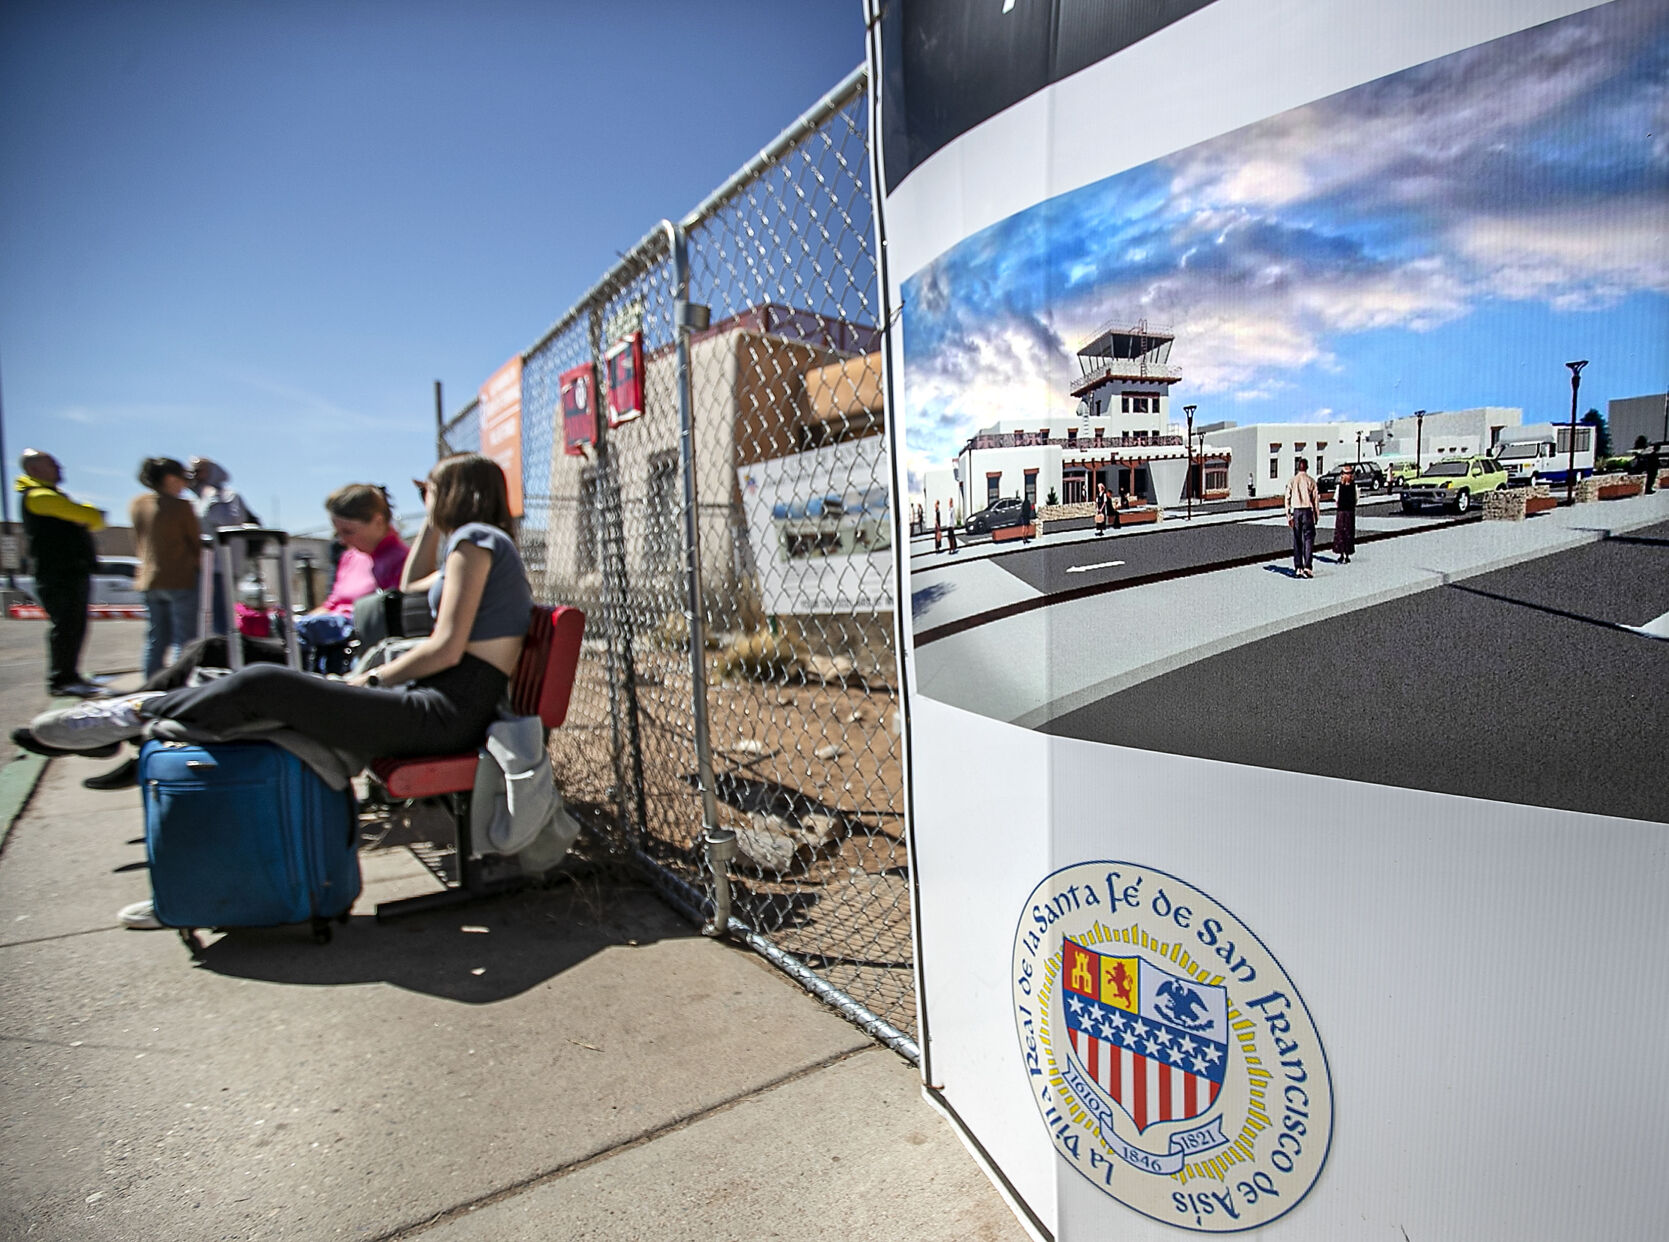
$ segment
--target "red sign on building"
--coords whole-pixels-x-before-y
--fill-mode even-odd
[[[644,411],[643,382],[643,336],[641,332],[635,332],[615,343],[608,351],[605,360],[609,389],[609,426],[613,428],[641,416]]]
[[[565,452],[569,455],[582,456],[584,446],[595,444],[597,439],[597,410],[596,373],[592,364],[587,363],[563,373],[560,377],[560,395],[564,434]]]

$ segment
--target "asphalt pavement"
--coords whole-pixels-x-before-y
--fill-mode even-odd
[[[1027,728],[1184,754],[1639,818],[1665,819],[1662,780],[1641,773],[1663,747],[1664,639],[1669,633],[1664,527],[1669,526],[1669,495],[1659,494],[1564,508],[1522,522],[1466,521],[1364,544],[1348,566],[1319,551],[1314,580],[1296,580],[1284,559],[1169,577],[1128,589],[1044,597],[1047,606],[991,607],[1001,583],[1020,581],[990,564],[977,565],[934,606],[954,608],[956,591],[984,590],[983,621],[923,643],[919,614],[912,658],[918,692],[956,707]],[[1614,758],[1586,766],[1530,758],[1563,748],[1569,736]],[[1284,716],[1288,680],[1302,688],[1300,725]]]
[[[1669,642],[1638,632],[1669,613],[1669,522],[1276,634],[1188,665],[1060,716],[1042,727],[1051,734],[1338,778],[1669,823],[1669,758],[1664,721],[1669,714]]]
[[[148,894],[138,793],[89,793],[78,782],[110,762],[73,758],[49,761],[20,814],[6,816],[0,890],[0,1237],[76,1242],[228,1239],[663,1239],[798,1238],[1023,1239],[1026,1235],[941,1117],[922,1100],[918,1074],[746,950],[702,938],[640,887],[595,877],[379,925],[373,903],[433,887],[394,833],[361,852],[367,891],[329,946],[294,928],[212,934],[198,961],[172,932],[129,932],[114,925],[115,910]],[[8,729],[41,706],[41,623],[0,621],[0,671]],[[133,666],[142,627],[95,626],[87,671]]]

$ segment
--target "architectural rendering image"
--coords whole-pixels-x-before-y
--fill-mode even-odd
[[[907,279],[902,317],[913,656],[923,694],[993,719],[1089,740],[1547,806],[1659,820],[1669,817],[1669,775],[1653,751],[1669,664],[1669,505],[1658,485],[1669,356],[1669,16],[1659,4],[1622,0],[1395,73],[1062,194],[970,236]],[[1495,720],[1506,708],[1597,740],[1581,764],[1548,764]]]

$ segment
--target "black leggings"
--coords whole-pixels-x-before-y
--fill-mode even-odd
[[[224,635],[213,635],[194,640],[183,647],[176,661],[145,681],[140,689],[148,691],[180,689],[188,685],[191,675],[200,667],[223,669],[230,668],[228,642]],[[239,635],[245,665],[261,662],[282,664],[286,662],[286,651],[283,643],[277,640],[255,638]]]
[[[509,681],[505,674],[479,658],[466,654],[458,665],[423,680],[386,688],[352,686],[274,664],[255,664],[200,686],[172,690],[144,704],[148,716],[176,719],[212,732],[228,732],[257,721],[275,721],[330,746],[358,755],[404,757],[472,751],[481,745]]]

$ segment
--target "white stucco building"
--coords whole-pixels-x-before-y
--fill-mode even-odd
[[[930,523],[936,501],[947,521],[952,500],[959,519],[979,511],[1000,497],[1027,496],[1036,504],[1046,504],[1052,493],[1060,504],[1092,500],[1099,482],[1139,503],[1175,504],[1183,502],[1190,473],[1184,423],[1173,415],[1169,393],[1182,371],[1169,360],[1175,333],[1140,320],[1110,322],[1077,352],[1080,374],[1068,391],[1079,400],[1074,415],[1005,419],[978,430],[965,444],[949,469],[927,471],[923,481],[925,506]],[[1192,476],[1196,496],[1207,498],[1228,494],[1229,465],[1226,453],[1216,444],[1202,444],[1196,431]]]
[[[1446,457],[1489,452],[1505,428],[1522,424],[1522,410],[1515,407],[1478,407],[1460,411],[1436,411],[1379,421],[1342,421],[1322,423],[1211,423],[1202,428],[1211,443],[1232,455],[1228,494],[1232,500],[1281,493],[1295,471],[1297,456],[1305,457],[1314,476],[1348,462],[1360,461],[1427,463]]]

